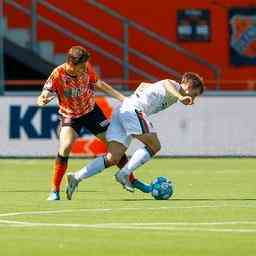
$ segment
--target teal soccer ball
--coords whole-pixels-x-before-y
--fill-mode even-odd
[[[159,177],[157,177],[151,184],[152,188],[151,195],[157,200],[165,200],[169,199],[172,195],[173,193],[173,187],[171,182],[168,178],[161,176]]]

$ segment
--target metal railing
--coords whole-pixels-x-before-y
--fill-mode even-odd
[[[4,26],[5,28],[4,23],[3,6],[3,1],[1,1],[0,4],[0,95],[2,95],[4,94],[5,86],[5,82],[4,84],[5,79],[4,72],[4,37],[5,31]]]
[[[31,36],[31,46],[32,50],[37,50],[37,40],[36,38],[37,24],[39,20],[48,26],[88,47],[101,54],[112,61],[119,64],[123,66],[124,74],[123,78],[127,80],[129,78],[128,74],[130,70],[137,74],[142,76],[151,81],[157,80],[157,78],[132,64],[128,63],[128,56],[129,52],[133,53],[134,55],[171,74],[174,76],[179,77],[181,74],[170,68],[165,66],[159,62],[148,56],[132,48],[129,48],[127,44],[121,42],[107,34],[95,28],[85,21],[71,15],[46,1],[40,0],[33,0],[31,10],[25,7],[13,0],[5,0],[6,3],[11,5],[16,9],[27,15],[32,17]],[[36,13],[37,7],[39,3],[46,7],[49,10],[65,18],[74,23],[79,25],[92,32],[103,39],[123,49],[124,55],[122,59],[106,51],[101,47],[95,45],[65,28],[64,28],[53,21],[46,18]],[[128,36],[128,30],[124,30],[124,34],[127,39]],[[126,25],[127,29],[128,27],[127,23]]]
[[[37,14],[37,12],[32,15],[30,9],[25,7],[13,0],[4,0],[5,2],[6,3],[10,5],[24,14],[31,16],[36,15],[35,21],[40,21],[51,28],[76,41],[83,45],[84,45],[94,50],[94,51],[99,53],[105,57],[118,64],[123,65],[123,60],[120,58],[108,52],[102,48],[93,44],[87,40],[75,34],[69,30],[64,28],[53,21],[46,18],[42,16]],[[133,65],[128,63],[127,65],[129,69],[130,70],[137,74],[142,76],[151,81],[157,80],[158,79],[154,76]],[[37,40],[31,40],[32,44],[31,45],[35,44],[32,48],[36,49],[37,45]],[[40,0],[40,3],[44,2],[44,4],[49,6],[51,5],[50,4]],[[37,22],[32,23],[32,27],[37,26]],[[37,30],[35,28],[31,28],[32,32]],[[39,0],[35,0],[35,2],[39,3]],[[76,18],[69,14],[67,14],[71,17]],[[65,12],[59,9],[59,11],[65,13]],[[78,20],[82,22],[84,21],[80,20]],[[32,6],[32,10],[34,9]],[[51,6],[54,7],[52,4]]]
[[[227,87],[231,85],[239,86],[247,88],[249,90],[255,90],[256,88],[256,80],[251,79],[245,80],[228,80],[224,79],[226,80],[221,80],[221,84],[225,87]],[[4,80],[7,85],[11,85],[20,86],[26,84],[29,86],[34,85],[41,85],[46,81],[43,79],[12,79],[8,80]],[[124,83],[128,85],[138,85],[140,82],[140,80],[126,80],[115,78],[107,78],[103,80],[115,85],[118,84],[124,84]],[[209,86],[214,86],[216,81],[214,80],[208,80],[208,79],[204,81],[205,84]]]
[[[122,16],[110,9],[94,0],[86,0],[85,2],[90,4],[106,12],[113,17],[120,20],[123,25],[123,42],[105,33],[94,27],[87,22],[76,17],[43,0],[32,0],[31,9],[25,7],[13,0],[4,0],[5,3],[9,4],[26,15],[31,16],[32,25],[31,26],[31,48],[34,52],[38,50],[37,43],[37,31],[38,21],[39,21],[72,39],[90,48],[116,63],[123,66],[123,80],[129,80],[129,70],[130,70],[137,74],[142,76],[151,81],[157,80],[157,78],[132,64],[129,61],[129,54],[132,54],[155,67],[156,67],[163,71],[176,77],[180,77],[182,75],[174,69],[167,66],[147,55],[129,46],[129,27],[132,27],[158,41],[170,48],[174,49],[189,58],[209,68],[213,73],[217,84],[217,88],[219,88],[220,76],[220,71],[218,67],[209,63],[200,57],[177,45],[171,42],[165,38],[146,28]],[[86,29],[123,50],[123,58],[120,58],[112,54],[100,47],[93,44],[87,40],[49,19],[38,14],[37,9],[37,4],[41,4],[49,10]]]
[[[33,52],[37,52],[38,51],[37,42],[37,0],[32,0],[31,5],[31,35],[31,39],[30,46]]]
[[[176,77],[180,77],[182,75],[174,69],[166,66],[149,56],[129,46],[129,28],[130,20],[125,18],[122,20],[123,24],[123,42],[122,42],[98,29],[94,27],[87,22],[76,17],[71,15],[63,10],[53,5],[46,1],[42,0],[36,0],[41,4],[48,9],[67,19],[80,26],[95,34],[101,38],[109,42],[122,49],[123,49],[123,63],[122,61],[124,73],[123,79],[128,80],[129,76],[129,52],[135,56],[140,58],[145,61],[162,70]]]
[[[220,69],[218,66],[210,63],[206,60],[190,51],[186,49],[181,47],[168,39],[151,30],[150,30],[143,26],[131,20],[128,21],[128,26],[134,28],[147,36],[152,38],[166,46],[173,49],[192,60],[208,68],[212,71],[216,81],[216,88],[220,90],[220,73],[221,75]],[[95,0],[84,0],[85,2],[90,4],[93,6],[98,8],[102,11],[117,19],[121,22],[123,23],[123,27],[125,27],[127,23],[127,18],[121,15],[112,9],[109,8],[103,4]],[[123,44],[128,45],[128,40],[126,43],[126,40]]]
[[[208,90],[204,92],[204,96],[215,96],[213,97],[220,96],[224,96],[228,97],[232,96],[239,97],[256,97],[256,80],[221,80],[221,83],[224,89],[219,91]],[[17,91],[12,89],[24,88],[24,84],[28,90],[24,95],[38,95],[38,91],[35,88],[42,85],[46,80],[26,80],[6,80],[5,83],[10,89],[4,94],[9,95],[16,95]],[[103,79],[108,83],[119,88],[120,88],[120,85],[124,85],[128,87],[130,91],[123,91],[124,95],[129,95],[133,93],[133,91],[141,81],[137,80],[133,80],[111,79]],[[205,83],[208,88],[214,88],[216,81],[214,80],[205,80]],[[227,90],[230,86],[232,84],[233,91]],[[19,95],[23,95],[20,90]],[[103,95],[98,92],[97,95]]]

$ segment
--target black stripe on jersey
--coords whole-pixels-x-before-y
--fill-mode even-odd
[[[141,128],[143,134],[146,133],[146,128],[144,124],[144,122],[141,118],[141,114],[140,116],[141,111],[140,113],[139,111],[135,109],[135,112],[139,121]]]
[[[149,128],[147,122],[144,117],[142,112],[139,112],[140,119],[141,119],[146,133],[149,133]]]

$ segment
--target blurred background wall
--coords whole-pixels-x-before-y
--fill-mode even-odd
[[[19,154],[42,156],[54,155],[57,147],[56,129],[57,125],[57,107],[55,102],[44,110],[38,109],[35,103],[45,81],[55,67],[65,62],[67,50],[74,45],[82,45],[89,49],[92,54],[91,61],[100,76],[105,80],[126,94],[131,94],[141,81],[154,81],[166,78],[179,80],[184,72],[189,71],[197,72],[204,78],[206,86],[205,96],[189,111],[184,114],[181,105],[153,118],[160,133],[164,145],[160,155],[198,155],[202,156],[225,155],[256,156],[255,128],[254,120],[256,76],[256,0],[250,0],[199,0],[167,1],[103,0],[99,1],[89,0],[60,1],[56,0],[1,0],[0,5],[1,28],[0,39],[0,93],[6,96],[0,98],[2,113],[0,127],[4,136],[1,151],[3,156],[18,156],[16,150],[20,144],[28,150],[22,152],[18,150]],[[72,151],[73,155],[95,155],[105,153],[106,147],[98,142],[92,135],[85,131],[82,137],[76,143]],[[108,97],[97,97],[109,118],[117,103]],[[172,129],[172,134],[166,127]]]

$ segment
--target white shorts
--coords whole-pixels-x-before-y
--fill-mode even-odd
[[[108,142],[112,141],[116,141],[122,144],[127,147],[131,144],[132,135],[138,135],[148,133],[154,133],[155,131],[152,124],[148,119],[148,118],[144,113],[133,108],[129,109],[129,111],[126,107],[125,110],[122,106],[115,110],[113,114],[112,119],[106,133],[106,138]]]

